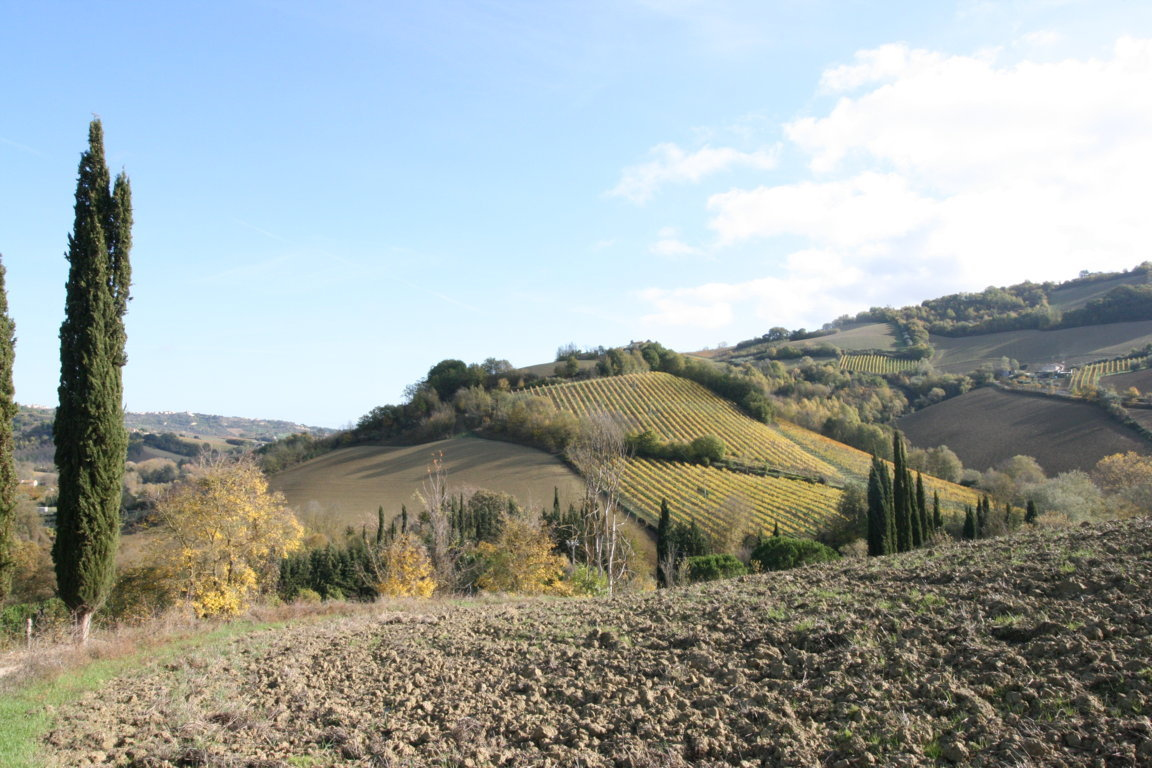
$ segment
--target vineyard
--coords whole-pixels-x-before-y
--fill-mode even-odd
[[[746,464],[764,464],[771,468],[799,474],[839,479],[841,474],[831,464],[797,445],[777,428],[751,419],[732,404],[694,382],[663,373],[640,373],[561,384],[542,388],[535,392],[551,399],[557,408],[583,416],[604,412],[614,415],[627,432],[653,431],[665,441],[688,442],[705,435],[714,435],[723,441],[728,455]]]
[[[793,478],[757,475],[685,463],[635,458],[627,461],[621,489],[622,502],[635,515],[653,525],[658,519],[661,498],[668,500],[673,520],[693,521],[712,534],[730,527],[736,517],[746,514],[752,527],[770,532],[777,523],[783,533],[809,534],[818,528],[823,519],[836,511],[845,481],[865,482],[870,468],[870,455],[788,422],[765,425],[750,418],[728,402],[695,383],[663,373],[641,373],[553,385],[534,391],[550,399],[559,408],[583,416],[599,413],[610,413],[629,433],[650,429],[666,441],[687,442],[704,435],[714,434],[724,442],[729,456],[745,464],[760,465],[823,480],[828,484]],[[938,491],[944,510],[962,514],[964,505],[975,505],[978,496],[969,489],[933,478],[924,478],[928,494]]]
[[[1129,372],[1147,364],[1149,357],[1115,359],[1086,365],[1073,372],[1069,385],[1071,390],[1081,390],[1095,387],[1101,377],[1111,375]]]
[[[813,534],[824,518],[835,512],[842,492],[827,485],[786,478],[763,477],[696,465],[643,459],[633,459],[628,462],[620,492],[624,504],[631,512],[652,525],[658,522],[661,499],[667,499],[673,520],[687,523],[692,520],[711,535],[718,535],[734,524],[734,518],[744,515],[755,531],[769,534],[777,523],[782,533]]]
[[[861,353],[843,354],[839,359],[839,366],[841,370],[882,375],[893,374],[915,369],[921,365],[922,361],[909,358],[892,357],[888,355]]]

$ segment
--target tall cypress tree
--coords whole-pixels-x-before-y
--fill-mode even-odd
[[[894,552],[894,531],[891,486],[887,467],[880,458],[873,456],[869,477],[867,491],[868,510],[867,519],[867,536],[869,555],[878,556]]]
[[[934,530],[938,531],[943,529],[943,522],[939,495],[939,491],[934,491],[933,497],[932,525]]]
[[[89,149],[81,156],[75,199],[75,216],[67,256],[70,268],[66,291],[65,319],[61,327],[61,372],[58,407],[54,427],[58,479],[57,533],[53,548],[59,595],[72,612],[81,643],[87,641],[92,615],[104,604],[114,578],[114,562],[119,539],[121,490],[127,446],[122,406],[122,368],[126,361],[123,318],[129,298],[131,233],[131,191],[126,177],[122,173],[111,190],[104,155],[102,125],[97,118],[89,126]]]
[[[1038,517],[1038,511],[1034,500],[1028,499],[1026,507],[1025,522],[1031,525],[1035,525]],[[1148,275],[1152,275],[1152,270],[1150,270]]]
[[[905,448],[902,434],[896,431],[893,438],[893,457],[894,469],[892,479],[893,514],[895,523],[896,551],[903,552],[911,550],[914,546],[916,521],[913,514],[914,492],[907,467]]]
[[[0,262],[0,605],[10,593],[13,572],[15,568],[13,530],[16,507],[16,496],[17,482],[14,459],[13,419],[17,410],[14,397],[13,374],[14,350],[14,322],[9,318],[4,267]]]
[[[922,473],[917,472],[916,479],[915,505],[918,518],[918,526],[920,537],[920,544],[922,545],[929,542],[932,536],[932,526],[929,509],[927,504],[925,487]]]

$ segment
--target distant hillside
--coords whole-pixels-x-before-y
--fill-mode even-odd
[[[989,361],[994,355],[978,353],[992,345],[977,342],[971,350],[961,339],[1013,332],[1064,330],[1136,321],[1152,321],[1152,263],[1146,262],[1122,273],[1090,273],[1063,283],[1025,283],[1004,287],[990,287],[978,293],[960,293],[926,300],[919,304],[899,308],[875,307],[852,318],[846,316],[829,323],[817,331],[774,329],[762,336],[710,354],[713,359],[737,362],[773,359],[793,360],[803,354],[827,358],[840,352],[867,351],[915,353],[916,357],[931,358],[932,349],[947,350],[967,349],[962,355],[938,356],[932,362],[953,371],[965,363]],[[1111,346],[1088,336],[1064,336],[1077,342],[1069,345],[1055,339],[1039,343],[1048,354],[1089,357],[1098,348]],[[1007,355],[1021,360],[1045,357],[1045,353],[1026,346],[1023,355]],[[1128,350],[1101,351],[1099,356],[1122,353]]]
[[[331,434],[336,430],[307,426],[285,421],[222,416],[184,412],[144,413],[127,412],[124,418],[129,432],[136,433],[134,461],[155,458],[178,458],[195,454],[199,445],[205,443],[225,448],[227,439],[232,447],[249,443],[266,443],[285,436],[302,432],[318,436]],[[18,460],[29,461],[39,465],[51,464],[53,460],[52,426],[55,415],[55,408],[20,405],[14,420],[15,441]]]
[[[1089,470],[1104,456],[1125,451],[1152,454],[1152,446],[1133,431],[1110,418],[1101,408],[1088,403],[1014,393],[989,387],[979,389],[932,406],[900,419],[898,425],[914,445],[925,448],[944,444],[954,451],[966,467],[983,471],[1005,459],[1021,454],[1033,456],[1049,475],[1074,469]]]

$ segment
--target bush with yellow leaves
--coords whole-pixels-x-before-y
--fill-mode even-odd
[[[512,517],[507,520],[499,539],[495,543],[481,542],[476,546],[476,554],[483,565],[483,572],[476,583],[482,590],[525,594],[571,594],[570,585],[563,579],[568,562],[565,556],[554,554],[552,539],[545,529],[519,518]]]
[[[260,589],[275,584],[278,564],[283,556],[299,549],[304,531],[279,493],[270,492],[264,475],[250,458],[237,461],[212,458],[202,460],[185,480],[174,485],[158,502],[156,509],[161,535],[183,592],[199,616],[235,615],[246,608],[250,597]]]
[[[383,577],[376,587],[380,595],[386,597],[412,597],[429,598],[437,587],[433,575],[434,568],[424,545],[412,533],[402,533],[384,548],[381,554]]]

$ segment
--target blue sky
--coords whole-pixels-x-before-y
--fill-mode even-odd
[[[22,403],[54,405],[75,172],[91,114],[101,115],[110,165],[132,177],[136,219],[125,404],[133,411],[184,410],[342,426],[400,393],[441,359],[505,358],[518,366],[548,361],[560,345],[597,346],[651,338],[683,352],[760,335],[772,326],[810,327],[876,305],[902,305],[944,293],[1130,267],[1152,256],[1147,180],[1152,177],[1152,4],[1122,1],[890,2],[799,0],[435,1],[26,2],[0,0],[0,245],[17,333],[16,389]]]

